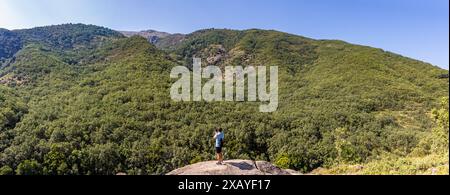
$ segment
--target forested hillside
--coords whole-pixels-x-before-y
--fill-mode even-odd
[[[127,38],[118,32],[97,26],[78,24],[67,24],[14,31],[0,30],[0,174],[115,174],[123,172],[129,174],[163,174],[180,167],[200,161],[210,160],[214,154],[212,132],[215,127],[225,128],[226,140],[225,156],[229,159],[247,159],[270,161],[281,167],[308,173],[322,166],[330,173],[344,174],[350,171],[337,171],[332,168],[379,162],[388,159],[412,159],[436,157],[440,159],[434,164],[427,164],[428,168],[439,167],[439,173],[448,173],[448,99],[442,103],[442,98],[448,97],[449,85],[448,72],[434,66],[378,49],[331,40],[316,40],[275,31],[257,30],[236,31],[211,29],[198,31],[187,35],[168,35],[153,41],[156,47],[145,38],[136,36]],[[205,64],[222,66],[235,65],[251,66],[260,65],[279,65],[280,105],[276,113],[258,113],[259,103],[245,102],[173,102],[170,98],[170,86],[174,81],[168,76],[172,67],[180,65],[192,66],[192,57],[201,57]],[[381,175],[389,171],[376,169]]]

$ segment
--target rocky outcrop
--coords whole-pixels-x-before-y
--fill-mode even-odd
[[[288,170],[279,168],[272,164],[268,162],[263,161],[241,160],[229,160],[225,161],[223,165],[217,165],[216,162],[218,161],[212,161],[202,162],[191,165],[181,168],[174,170],[166,175],[299,175],[300,173],[293,170]]]
[[[133,31],[120,31],[123,35],[127,37],[136,36],[141,36],[147,39],[150,43],[154,44],[160,40],[161,39],[171,35],[171,34],[165,32],[161,32],[153,30],[147,30],[145,31],[141,31],[137,32]]]
[[[140,36],[146,38],[149,42],[153,44],[160,49],[166,50],[170,50],[175,48],[175,46],[181,43],[185,40],[186,36],[187,35],[181,34],[171,34],[169,33],[152,30],[147,30],[143,31],[120,31],[124,36],[129,37],[136,36]]]
[[[20,77],[13,74],[7,74],[3,76],[0,73],[0,83],[1,85],[16,86],[20,86],[28,82],[29,80],[28,78],[24,77]]]

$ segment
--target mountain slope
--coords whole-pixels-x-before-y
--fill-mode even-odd
[[[55,25],[42,27],[38,27],[30,29],[17,30],[13,31],[18,34],[26,43],[37,43],[57,49],[74,49],[86,47],[94,47],[108,37],[115,37],[119,38],[123,36],[118,32],[105,28],[92,25],[76,24],[64,24],[60,25]]]
[[[36,28],[12,31],[9,40],[17,36],[24,45],[20,50],[11,50],[15,52],[9,56],[10,59],[3,64],[0,70],[0,78],[3,82],[11,85],[22,84],[26,82],[35,83],[36,79],[41,79],[45,76],[52,74],[56,74],[62,77],[72,77],[76,68],[95,59],[98,56],[92,55],[95,50],[100,47],[111,42],[111,40],[123,38],[120,33],[101,27],[91,25],[73,24],[64,24]]]
[[[68,24],[15,31],[25,43],[17,52],[11,51],[0,71],[0,83],[5,85],[7,103],[1,105],[3,115],[14,116],[0,122],[0,136],[3,144],[0,150],[0,173],[13,174],[115,174],[121,172],[132,174],[163,174],[180,167],[211,159],[214,151],[211,135],[213,129],[219,126],[225,129],[226,139],[225,158],[262,160],[272,162],[280,167],[308,172],[320,167],[330,167],[338,163],[347,164],[371,162],[386,153],[399,157],[409,156],[433,130],[437,123],[429,116],[432,109],[439,107],[439,99],[448,95],[449,83],[446,71],[425,63],[373,48],[349,44],[341,41],[316,40],[275,31],[253,30],[242,31],[211,29],[180,36],[169,35],[160,39],[153,46],[148,39],[137,36],[127,37],[105,28],[79,24]],[[200,57],[209,64],[221,66],[234,65],[279,65],[280,105],[276,113],[258,113],[259,102],[175,102],[170,99],[170,86],[174,81],[169,76],[171,68],[178,65],[191,66],[193,56]],[[435,151],[424,150],[423,156]]]

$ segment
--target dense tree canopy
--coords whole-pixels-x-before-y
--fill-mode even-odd
[[[220,30],[202,30],[186,36],[184,41],[169,48],[157,48],[140,37],[125,38],[114,31],[94,26],[69,24],[16,31],[27,45],[15,54],[15,61],[0,70],[0,76],[5,82],[0,88],[0,174],[115,174],[121,172],[132,174],[163,174],[184,165],[211,159],[214,151],[212,138],[213,129],[219,126],[226,130],[225,158],[238,158],[268,160],[281,166],[307,172],[319,167],[329,167],[339,163],[365,163],[377,158],[384,152],[402,157],[413,153],[435,129],[447,128],[447,142],[431,144],[441,150],[442,143],[448,147],[448,124],[436,123],[429,115],[432,109],[440,107],[440,98],[448,95],[448,78],[438,78],[448,72],[427,64],[377,49],[353,45],[338,41],[320,41],[273,31],[254,30],[242,31]],[[277,113],[258,113],[259,103],[245,102],[175,102],[170,99],[170,86],[174,81],[169,76],[171,68],[178,65],[190,65],[194,56],[205,59],[214,55],[217,65],[278,65],[280,69],[280,105]],[[438,120],[446,116],[440,110],[433,112]]]

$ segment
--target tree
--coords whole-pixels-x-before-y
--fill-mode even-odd
[[[449,106],[448,108],[449,103],[449,99],[450,98],[446,97],[441,99],[441,105],[439,109],[435,109],[432,111],[433,119],[434,119],[436,123],[436,127],[432,129],[432,142],[431,151],[433,152],[445,154],[446,152],[448,155],[449,147]]]
[[[10,167],[6,165],[0,168],[0,175],[12,175],[14,174],[14,170]]]
[[[16,174],[19,175],[38,175],[42,174],[42,167],[40,163],[38,161],[34,160],[25,160],[19,164],[16,170]]]

